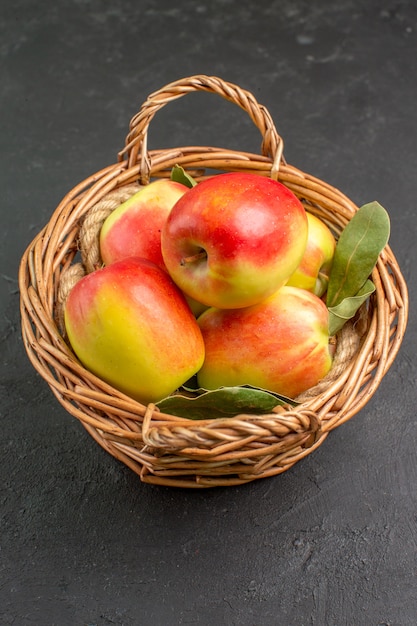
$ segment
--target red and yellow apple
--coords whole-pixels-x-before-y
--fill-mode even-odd
[[[336,244],[334,236],[326,224],[316,216],[307,211],[308,225],[308,233],[307,246],[301,262],[286,284],[290,286],[302,288],[312,292],[316,295],[320,297],[326,292]]]
[[[208,306],[201,303],[190,297],[186,294],[184,294],[186,300],[195,318],[198,318],[203,312],[209,308]]]
[[[306,212],[301,202],[286,186],[272,179],[255,174],[234,172],[216,175],[197,184],[178,200],[168,216],[162,231],[161,246],[165,265],[172,278],[184,293],[205,305],[228,309],[250,306],[272,294],[286,282],[299,265],[307,244],[308,228]]]
[[[313,386],[329,372],[332,362],[328,331],[328,311],[322,300],[310,292],[299,288],[284,286],[267,299],[250,307],[231,310],[211,308],[202,314],[198,320],[205,344],[205,360],[197,375],[199,386],[210,389],[226,386],[249,385],[262,388],[293,398]]]
[[[164,270],[153,263],[141,258],[130,258],[116,262],[85,276],[71,290],[65,308],[65,324],[70,344],[81,362],[87,369],[119,390],[145,404],[157,401],[168,395],[194,375],[202,365],[204,357],[204,345],[200,329],[183,295]]]
[[[161,250],[161,231],[169,213],[176,202],[188,189],[184,184],[167,179],[160,179],[152,182],[141,189],[118,207],[107,217],[102,226],[99,239],[101,258],[106,265],[127,257],[144,257],[164,268]]]

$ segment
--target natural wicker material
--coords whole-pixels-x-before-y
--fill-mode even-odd
[[[302,403],[296,407],[278,407],[268,415],[243,415],[222,419],[189,420],[161,413],[153,405],[145,406],[125,396],[84,369],[66,343],[60,318],[68,289],[83,273],[92,271],[100,261],[96,246],[97,226],[111,210],[135,191],[138,184],[148,184],[151,179],[169,176],[172,167],[178,163],[199,181],[216,171],[247,171],[281,180],[300,198],[307,209],[322,218],[337,236],[358,207],[334,187],[287,164],[283,156],[283,143],[267,110],[249,93],[216,77],[194,76],[171,83],[150,96],[132,120],[124,148],[119,154],[118,161],[84,180],[65,196],[42,231],[35,237],[22,258],[19,277],[23,341],[32,364],[49,385],[58,400],[70,414],[78,418],[94,439],[106,450],[137,473],[143,482],[182,487],[206,487],[236,485],[281,473],[317,448],[332,430],[354,416],[373,395],[397,354],[406,328],[408,309],[407,287],[389,245],[384,249],[372,274],[376,290],[354,321],[343,328],[337,338],[335,363],[328,377],[298,399]],[[213,92],[240,107],[249,114],[262,136],[261,155],[210,147],[194,147],[147,150],[148,127],[157,111],[170,102],[192,91]]]

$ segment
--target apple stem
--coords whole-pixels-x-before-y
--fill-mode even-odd
[[[207,258],[207,254],[205,250],[200,250],[198,253],[182,258],[180,263],[181,265],[182,266],[196,262]]]

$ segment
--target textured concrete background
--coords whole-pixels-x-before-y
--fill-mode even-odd
[[[396,0],[301,1],[194,0],[57,1],[45,4],[29,0],[2,0],[0,11],[0,173],[1,207],[0,252],[1,431],[0,446],[1,483],[0,624],[74,626],[216,624],[240,626],[415,626],[417,618],[416,306],[416,281],[417,11],[415,2]],[[148,486],[97,446],[78,422],[63,410],[28,361],[20,339],[17,270],[22,251],[47,220],[61,199],[75,184],[116,159],[132,117],[148,94],[174,79],[197,73],[216,74],[249,90],[269,109],[284,140],[287,161],[341,189],[359,205],[376,199],[389,210],[392,221],[391,245],[410,286],[411,319],[403,348],[374,398],[353,420],[336,430],[316,452],[283,475],[242,487],[195,492]],[[199,94],[184,98],[160,112],[151,127],[151,147],[202,143],[258,151],[260,139],[249,119],[230,104]]]

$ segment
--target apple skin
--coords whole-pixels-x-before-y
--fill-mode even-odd
[[[184,294],[186,300],[195,318],[198,318],[203,312],[209,308],[207,305],[202,304],[202,303],[197,301],[186,294]]]
[[[313,386],[328,373],[332,363],[328,331],[328,311],[322,300],[310,292],[298,288],[285,286],[262,302],[247,308],[231,310],[211,308],[202,314],[198,320],[205,343],[205,361],[197,376],[199,386],[208,389],[214,389],[224,386],[249,385],[266,389],[293,398]]]
[[[332,233],[325,223],[316,216],[307,211],[308,225],[308,237],[306,250],[298,267],[287,282],[287,285],[306,289],[311,292],[320,297],[326,293],[335,250],[336,242]]]
[[[171,211],[163,228],[161,242],[163,259],[170,275],[184,293],[205,305],[221,308],[237,308],[249,306],[272,294],[284,284],[299,265],[306,247],[308,232],[306,211],[296,196],[284,185],[272,179],[251,173],[232,172],[214,176],[199,183],[180,198]]]
[[[99,239],[101,257],[105,265],[130,257],[144,257],[164,268],[161,250],[161,231],[169,213],[176,202],[188,189],[185,185],[168,179],[162,179],[154,181],[143,187],[139,191],[118,207],[107,217],[102,226]]]
[[[196,373],[203,363],[204,355],[204,345],[200,329],[183,295],[170,278],[166,272],[153,263],[141,258],[129,258],[114,263],[87,275],[74,286],[68,297],[65,309],[65,324],[71,346],[83,365],[99,377],[121,391],[144,404],[157,401],[170,394]]]

